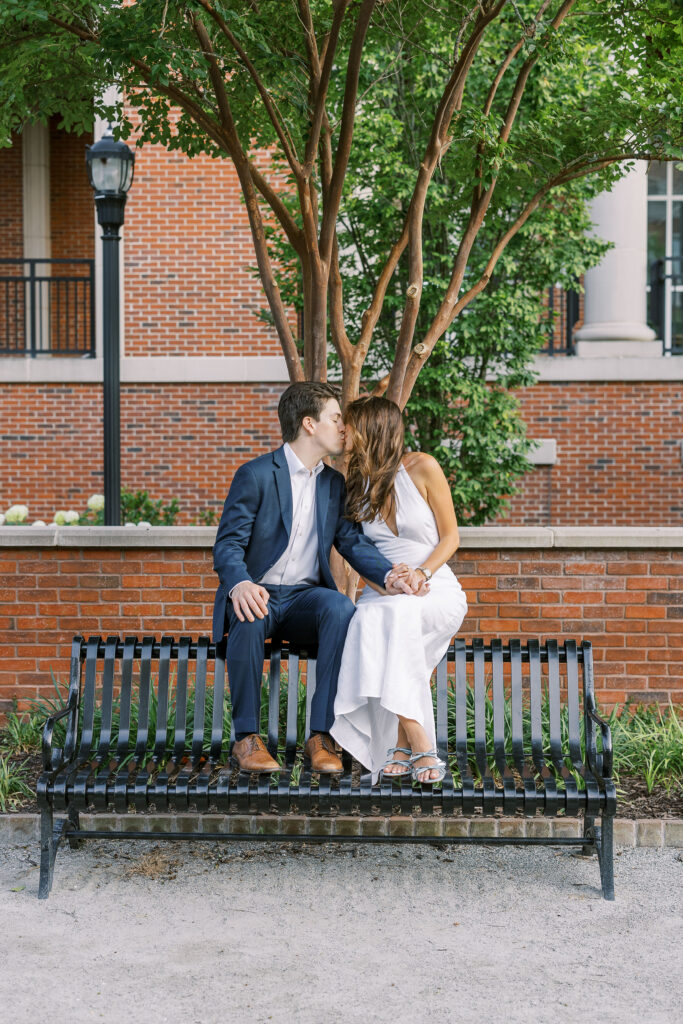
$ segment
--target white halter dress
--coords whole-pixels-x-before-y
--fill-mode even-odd
[[[431,749],[436,745],[434,718],[430,681],[433,670],[443,656],[453,635],[458,631],[467,611],[466,597],[456,577],[446,564],[433,574],[429,594],[423,597],[410,595],[385,596],[366,585],[360,597],[348,631],[341,663],[334,709],[336,717],[331,732],[338,743],[371,771],[374,785],[386,760],[387,749],[397,744],[398,715],[418,721],[429,735]],[[405,468],[400,466],[395,482],[397,536],[381,518],[363,524],[363,531],[392,563],[404,562],[413,567],[422,565],[440,541],[434,515]]]

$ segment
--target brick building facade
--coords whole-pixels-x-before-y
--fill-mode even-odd
[[[207,509],[219,510],[236,465],[278,443],[276,403],[287,379],[277,337],[256,315],[266,303],[252,269],[255,256],[234,170],[228,162],[181,155],[150,144],[137,151],[135,179],[127,207],[123,246],[121,400],[122,484],[130,490],[147,488],[155,498],[179,499],[182,523],[193,522]],[[602,267],[586,276],[586,313],[575,354],[538,357],[539,383],[518,394],[530,436],[542,442],[533,471],[523,480],[505,522],[511,525],[677,525],[683,523],[683,367],[683,356],[675,355],[678,333],[675,277],[668,285],[667,353],[645,322],[646,284],[647,180],[643,169],[630,177],[625,200],[615,188],[597,221],[606,238],[624,200],[643,214],[629,219],[640,240],[615,234],[617,270]],[[26,292],[14,286],[14,314],[0,300],[0,506],[25,503],[34,518],[50,519],[57,508],[83,509],[89,494],[102,490],[101,379],[101,314],[95,301],[92,350],[72,351],[90,334],[89,305],[49,306],[49,324],[38,339],[45,351],[32,358],[22,352]],[[0,153],[0,256],[16,262],[3,265],[5,278],[22,276],[27,258],[93,260],[96,283],[101,258],[84,159],[85,139],[51,126],[37,126]],[[655,243],[680,256],[683,186],[669,168],[669,179],[650,178]],[[52,263],[45,277],[76,276],[85,267]],[[626,293],[610,286],[608,275],[629,285]],[[69,336],[67,321],[79,316],[80,330]],[[666,212],[664,235],[656,217]]]

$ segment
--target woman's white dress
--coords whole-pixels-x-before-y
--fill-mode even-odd
[[[386,760],[387,749],[397,744],[398,715],[418,721],[429,735],[431,749],[436,747],[434,718],[430,682],[433,670],[443,656],[453,635],[457,632],[467,611],[466,597],[456,577],[446,564],[432,575],[429,593],[425,596],[402,595],[385,596],[366,585],[360,597],[348,631],[341,663],[334,709],[335,719],[331,733],[338,743],[371,771],[374,785]],[[402,465],[396,475],[395,488],[397,537],[381,518],[363,524],[364,532],[391,563],[405,562],[412,567],[422,566],[440,540],[433,512]]]

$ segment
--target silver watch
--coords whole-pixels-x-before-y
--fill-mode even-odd
[[[426,580],[430,581],[432,577],[432,571],[428,568],[424,566],[419,566],[416,571],[422,572]]]

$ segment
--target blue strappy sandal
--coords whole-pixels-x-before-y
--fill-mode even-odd
[[[395,747],[387,749],[387,760],[380,771],[380,777],[385,778],[384,769],[391,765],[402,765],[406,770],[399,772],[386,773],[386,778],[399,780],[411,774],[411,749],[400,747]],[[406,760],[394,757],[398,753],[403,753],[409,756]]]
[[[414,754],[410,757],[411,774],[414,781],[426,785],[433,785],[443,780],[446,772],[446,765],[444,761],[438,758],[438,752],[434,750],[427,751]],[[418,766],[414,763],[426,757],[434,757],[436,764]],[[420,779],[418,775],[429,771],[438,771],[438,778]]]

